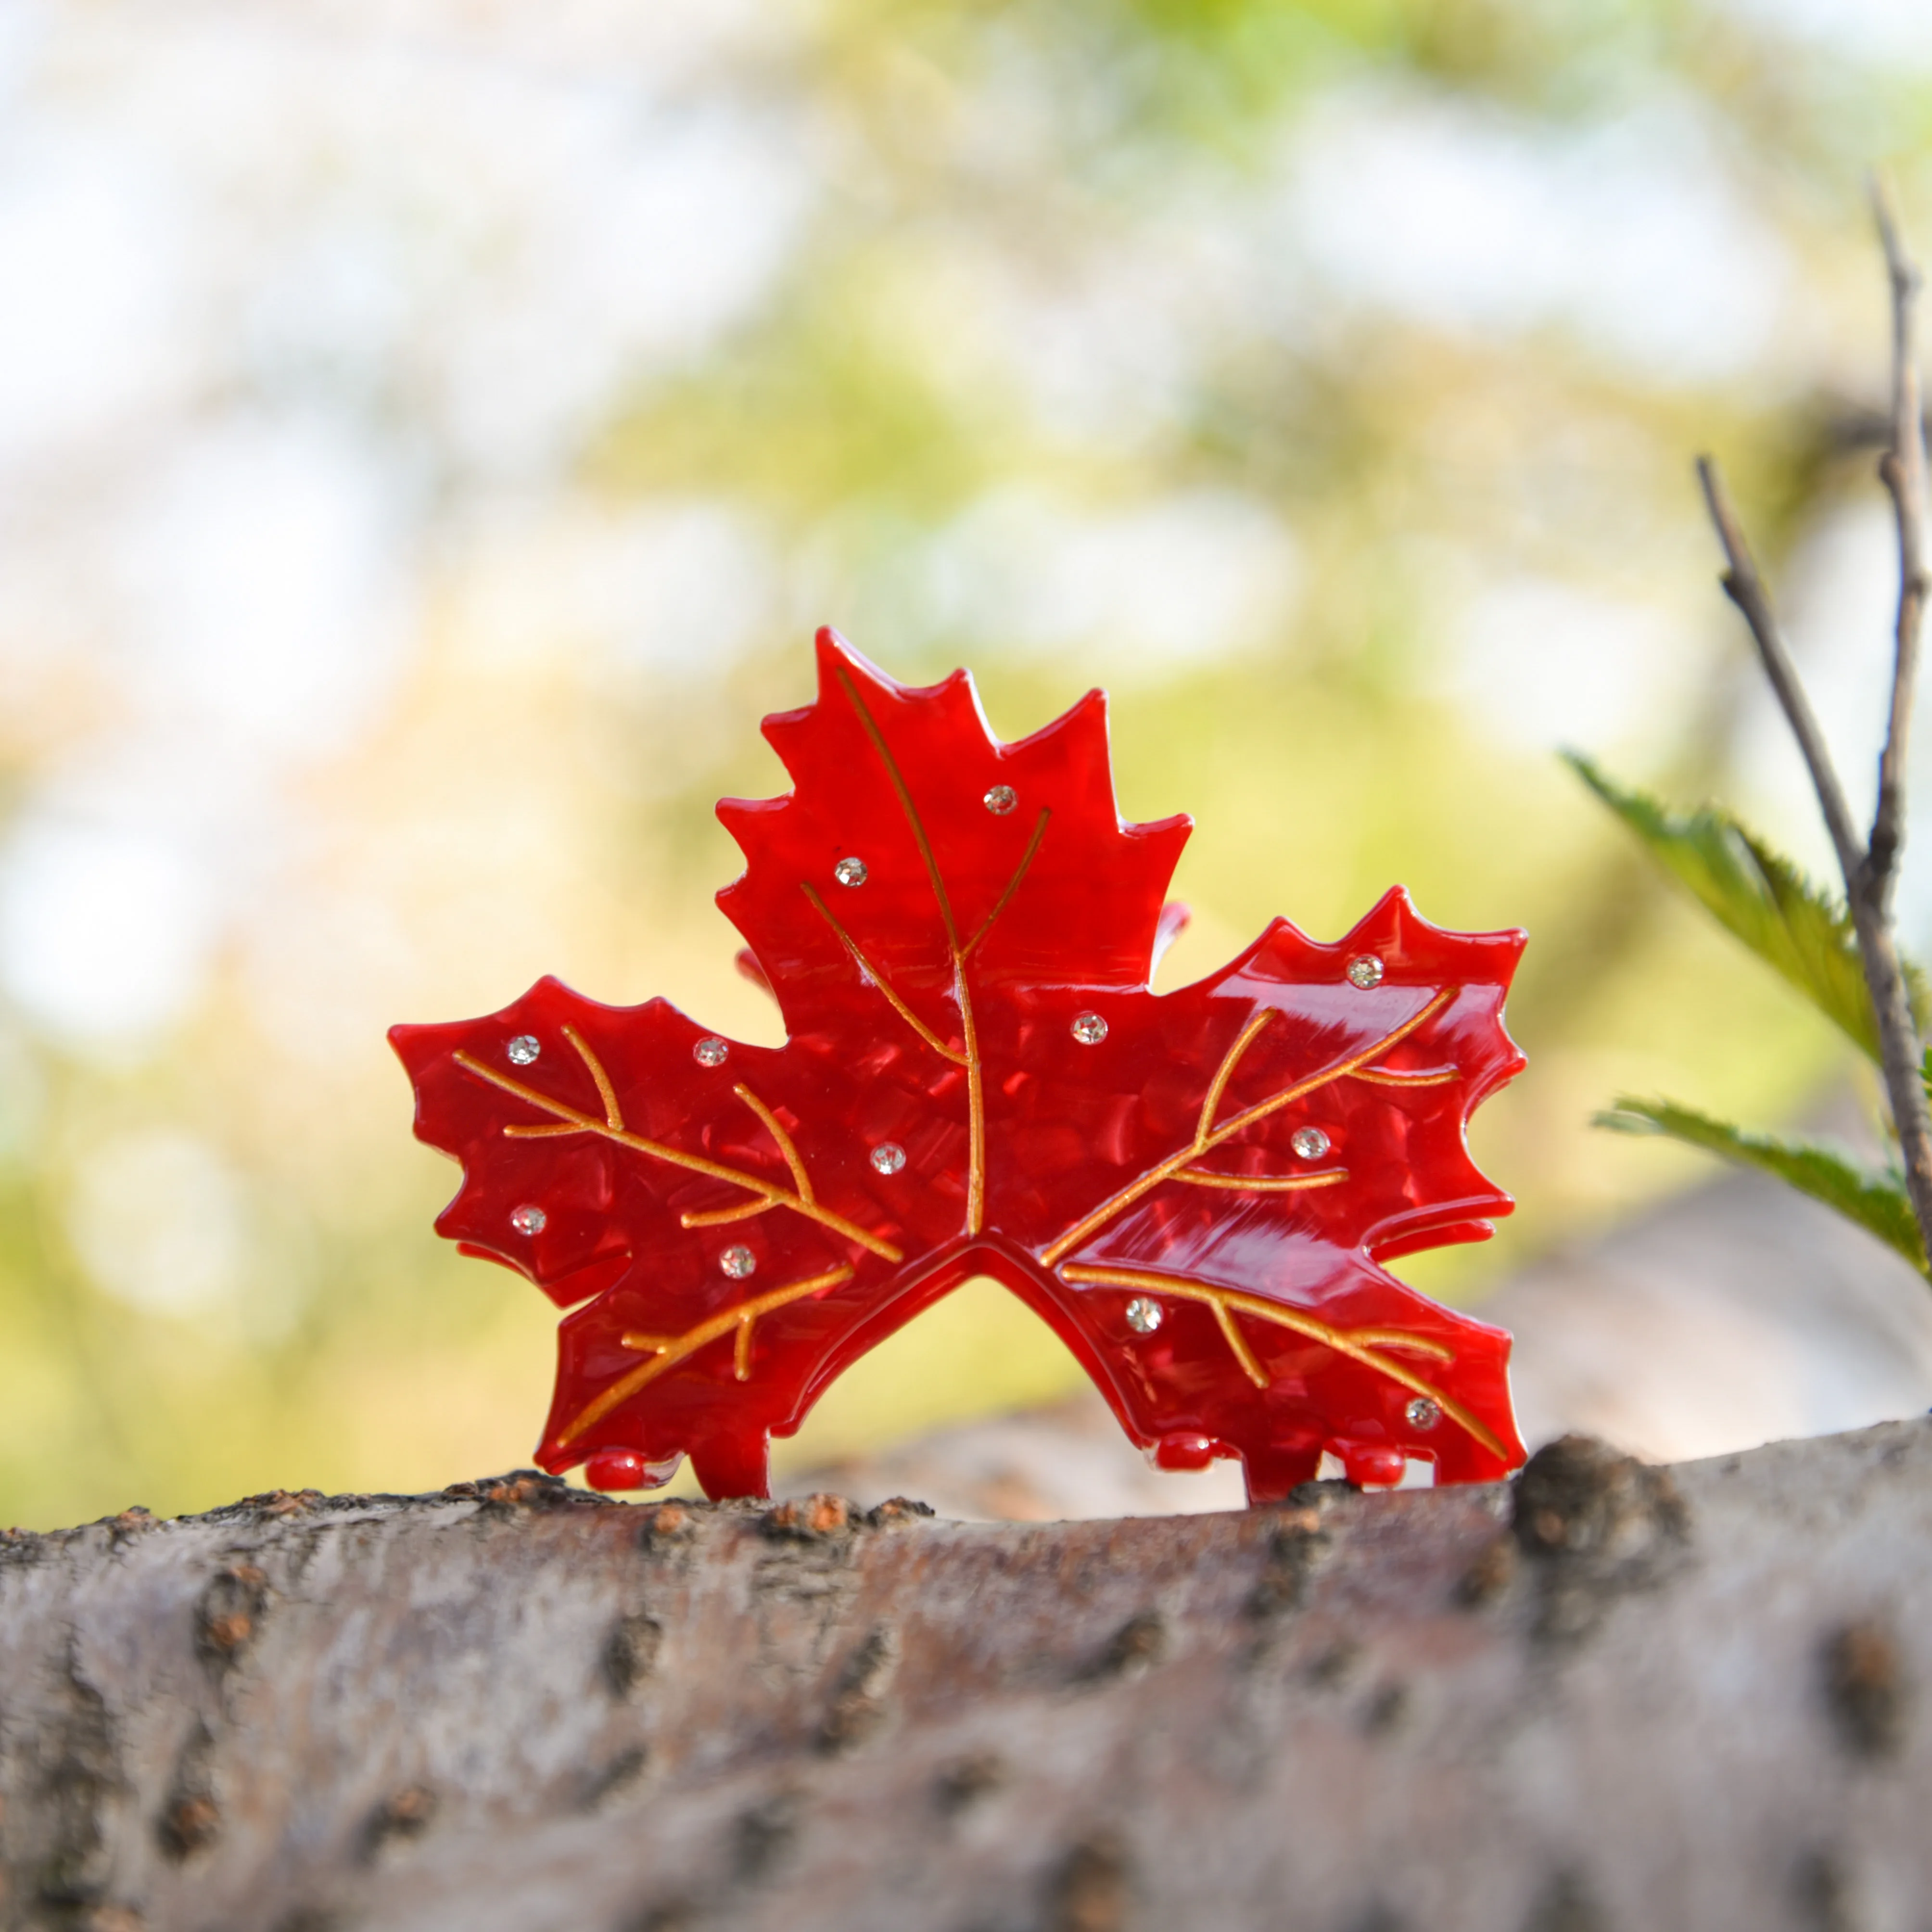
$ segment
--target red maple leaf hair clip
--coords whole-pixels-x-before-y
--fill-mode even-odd
[[[816,1398],[854,1360],[971,1275],[994,1276],[1048,1322],[1093,1378],[1130,1437],[1168,1469],[1240,1456],[1252,1501],[1280,1499],[1333,1454],[1354,1483],[1393,1484],[1418,1459],[1444,1482],[1498,1478],[1523,1460],[1508,1390],[1508,1334],[1438,1306],[1380,1265],[1403,1252],[1481,1237],[1511,1204],[1472,1165],[1463,1134],[1471,1111],[1523,1065],[1501,1012],[1524,935],[1443,932],[1394,889],[1339,944],[1321,945],[1279,920],[1229,965],[1171,994],[1149,990],[1156,952],[1185,916],[1162,900],[1191,820],[1124,825],[1114,802],[1102,693],[1018,744],[993,739],[966,672],[923,690],[894,682],[826,630],[818,635],[818,700],[764,725],[795,784],[783,797],[718,805],[748,862],[718,901],[750,944],[740,963],[776,996],[788,1040],[774,1050],[710,1034],[662,998],[632,1009],[597,1005],[549,977],[494,1016],[391,1031],[416,1091],[418,1137],[460,1161],[464,1178],[437,1232],[530,1276],[564,1309],[557,1387],[537,1460],[616,1490],[662,1484],[686,1454],[711,1496],[766,1495],[770,1435],[794,1433]]]

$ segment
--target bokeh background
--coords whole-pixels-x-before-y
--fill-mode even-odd
[[[1532,931],[1513,1022],[1532,1070],[1479,1120],[1478,1154],[1522,1206],[1493,1245],[1402,1264],[1426,1288],[1472,1304],[1503,1274],[1703,1178],[1694,1157],[1593,1132],[1588,1115],[1618,1090],[1665,1090],[1759,1123],[1791,1118],[1848,1072],[1823,1024],[1670,894],[1552,755],[1570,742],[1687,800],[1719,791],[1815,864],[1823,844],[1714,573],[1688,462],[1717,450],[1750,514],[1854,791],[1868,797],[1893,584],[1869,440],[1884,391],[1886,310],[1862,174],[1888,163],[1921,248],[1932,248],[1932,8],[1909,0],[0,0],[0,1520],[50,1526],[136,1503],[175,1511],[273,1486],[416,1489],[525,1461],[548,1392],[554,1312],[528,1284],[446,1250],[429,1231],[454,1174],[416,1143],[386,1026],[492,1010],[548,970],[610,1002],[667,994],[722,1031],[776,1038],[710,896],[738,868],[712,800],[782,788],[756,721],[810,695],[809,634],[825,621],[909,681],[974,664],[996,728],[1018,736],[1105,682],[1125,812],[1197,815],[1176,890],[1197,911],[1162,983],[1211,968],[1276,911],[1331,938],[1398,878],[1440,923]],[[789,1454],[819,1459],[1066,1388],[1078,1371],[1017,1304],[970,1287],[838,1387]],[[1932,818],[1918,819],[1904,898],[1912,936],[1932,926]]]

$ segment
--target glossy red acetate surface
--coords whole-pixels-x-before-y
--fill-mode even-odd
[[[1501,1017],[1522,934],[1456,934],[1431,926],[1395,889],[1339,943],[1323,946],[1279,921],[1226,968],[1170,995],[1148,990],[1153,956],[1177,922],[1163,897],[1190,821],[1124,826],[1114,808],[1101,695],[1016,745],[994,741],[964,672],[923,691],[900,686],[821,632],[819,700],[765,724],[795,784],[783,798],[720,803],[747,870],[718,896],[779,1003],[789,1037],[778,1050],[721,1040],[662,1000],[628,1010],[598,1006],[551,979],[487,1018],[392,1031],[417,1091],[418,1136],[461,1161],[465,1178],[438,1232],[530,1276],[563,1307],[559,1380],[538,1460],[615,1488],[663,1481],[684,1453],[712,1496],[765,1493],[769,1436],[794,1432],[818,1394],[857,1357],[972,1274],[996,1276],[1052,1325],[1105,1394],[1129,1435],[1168,1468],[1239,1456],[1254,1499],[1280,1497],[1333,1452],[1355,1482],[1390,1483],[1416,1458],[1446,1482],[1500,1476],[1522,1460],[1507,1388],[1508,1336],[1407,1288],[1378,1263],[1412,1249],[1484,1237],[1511,1203],[1475,1169],[1463,1141],[1469,1112],[1522,1066]]]

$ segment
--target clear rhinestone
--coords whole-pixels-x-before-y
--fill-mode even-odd
[[[907,1156],[904,1149],[896,1142],[882,1142],[872,1149],[869,1158],[872,1167],[883,1176],[898,1173],[906,1166]]]
[[[1319,1158],[1328,1151],[1331,1144],[1329,1136],[1318,1127],[1306,1126],[1296,1130],[1291,1137],[1291,1145],[1294,1154],[1302,1159],[1312,1160]]]
[[[1086,1011],[1078,1015],[1072,1022],[1071,1030],[1073,1037],[1082,1044],[1093,1045],[1100,1043],[1108,1036],[1108,1028],[1106,1020],[1097,1012]]]
[[[838,860],[834,868],[834,875],[839,884],[849,887],[856,887],[862,885],[868,878],[868,868],[862,860],[855,856],[847,856]]]
[[[1424,1430],[1432,1430],[1440,1422],[1442,1412],[1438,1404],[1430,1397],[1418,1396],[1411,1399],[1406,1406],[1405,1414],[1411,1426]]]
[[[698,1041],[693,1047],[693,1056],[698,1063],[706,1067],[715,1067],[722,1064],[728,1059],[729,1049],[727,1042],[718,1036],[706,1036]]]
[[[541,1207],[533,1204],[524,1204],[513,1210],[509,1217],[512,1226],[518,1233],[528,1236],[533,1236],[541,1232],[547,1224],[547,1214]]]
[[[506,1048],[507,1057],[514,1064],[519,1066],[529,1066],[538,1058],[542,1050],[540,1042],[535,1036],[526,1034],[517,1036],[510,1040]]]
[[[1130,1327],[1140,1334],[1150,1334],[1160,1327],[1164,1319],[1164,1310],[1160,1301],[1145,1297],[1138,1297],[1130,1302],[1126,1310],[1126,1318]]]
[[[983,795],[982,802],[988,811],[996,815],[1005,815],[1010,813],[1016,806],[1018,795],[1013,787],[999,783],[990,788]]]
[[[1384,976],[1384,962],[1372,953],[1356,956],[1349,961],[1346,970],[1346,977],[1358,988],[1367,989],[1379,986]]]
[[[726,1275],[735,1280],[743,1280],[754,1273],[757,1264],[755,1256],[748,1247],[741,1244],[735,1244],[725,1249],[720,1256],[720,1265]]]

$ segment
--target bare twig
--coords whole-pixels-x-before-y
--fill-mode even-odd
[[[1916,298],[1922,282],[1919,271],[1904,250],[1889,197],[1882,182],[1874,180],[1874,207],[1887,261],[1892,300],[1894,358],[1891,444],[1880,461],[1879,472],[1894,506],[1900,564],[1900,590],[1896,620],[1894,666],[1887,736],[1880,760],[1877,799],[1868,856],[1868,869],[1880,910],[1888,914],[1904,832],[1904,790],[1906,746],[1927,586],[1924,552],[1926,503],[1925,458],[1915,339]]]
[[[1863,866],[1865,855],[1822,734],[1810,707],[1785,642],[1772,602],[1714,459],[1706,455],[1696,458],[1696,470],[1712,518],[1725,552],[1728,567],[1720,582],[1746,619],[1766,672],[1807,764],[1840,866],[1849,884]]]
[[[1876,182],[1873,198],[1890,280],[1893,320],[1893,373],[1890,444],[1879,466],[1895,510],[1901,571],[1892,692],[1870,838],[1860,840],[1828,751],[1782,636],[1772,604],[1714,462],[1699,458],[1697,472],[1727,562],[1723,586],[1747,620],[1766,672],[1806,762],[1838,860],[1880,1038],[1882,1069],[1912,1204],[1924,1252],[1932,1258],[1932,1110],[1928,1108],[1921,1049],[1892,926],[1891,909],[1905,828],[1904,783],[1908,734],[1928,584],[1924,549],[1927,490],[1922,409],[1915,347],[1916,301],[1922,278],[1903,247],[1888,196]]]

